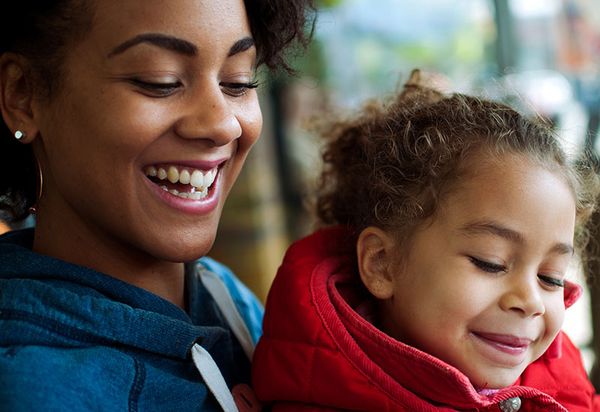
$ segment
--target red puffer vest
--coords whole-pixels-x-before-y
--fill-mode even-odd
[[[348,410],[361,411],[532,411],[561,411],[578,412],[600,410],[600,403],[582,365],[579,351],[562,332],[545,354],[526,369],[515,385],[488,395],[478,393],[460,371],[436,358],[391,338],[374,327],[352,308],[367,298],[356,271],[355,240],[344,228],[335,227],[322,230],[294,244],[288,251],[267,299],[263,336],[256,349],[253,364],[253,385],[259,400],[273,406],[274,411]],[[565,305],[570,306],[577,298],[581,289],[572,285],[565,289]]]

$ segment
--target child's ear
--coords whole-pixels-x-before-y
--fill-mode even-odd
[[[362,282],[372,295],[379,299],[389,299],[393,294],[393,275],[390,271],[394,254],[395,240],[384,231],[376,227],[371,226],[363,230],[358,237],[357,246],[358,267]]]
[[[24,57],[13,53],[5,53],[0,56],[0,108],[4,121],[13,134],[17,131],[21,131],[24,135],[20,141],[24,143],[30,143],[39,131],[33,113],[33,83],[27,61]]]

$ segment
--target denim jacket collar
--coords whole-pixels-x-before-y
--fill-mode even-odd
[[[198,341],[208,350],[222,339],[230,339],[222,327],[208,326],[197,326],[204,324],[221,324],[209,318],[219,316],[216,310],[210,314],[191,306],[192,317],[176,306],[149,292],[99,272],[36,253],[31,250],[33,230],[27,229],[10,233],[0,237],[0,309],[3,319],[23,320],[30,324],[25,326],[22,322],[10,322],[5,333],[0,334],[0,345],[32,344],[66,346],[95,345],[99,344],[135,350],[143,350],[170,357],[187,358],[192,345]],[[194,282],[194,288],[200,283],[195,280],[196,264],[186,265],[186,283]],[[39,330],[32,329],[31,324],[39,324]]]

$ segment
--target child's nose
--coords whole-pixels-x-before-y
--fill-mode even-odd
[[[540,316],[545,313],[545,306],[542,297],[539,284],[537,280],[537,274],[534,276],[514,273],[511,279],[506,279],[506,289],[501,297],[500,304],[503,310],[510,311],[515,311],[524,317],[531,317]]]

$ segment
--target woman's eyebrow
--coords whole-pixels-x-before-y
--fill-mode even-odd
[[[249,37],[245,37],[235,42],[233,46],[229,49],[228,57],[232,56],[238,53],[243,52],[249,49],[255,45],[253,38]]]
[[[169,50],[188,56],[195,56],[199,49],[192,43],[186,40],[172,36],[159,33],[145,33],[134,37],[122,43],[113,49],[107,56],[110,57],[120,54],[132,47],[142,43],[147,43]],[[238,53],[246,51],[255,45],[254,40],[250,37],[244,37],[233,44],[228,53],[228,57],[232,56]]]
[[[186,40],[172,36],[159,33],[144,33],[127,40],[116,47],[108,54],[108,57],[112,57],[119,54],[136,45],[143,43],[147,43],[169,50],[188,56],[194,56],[197,54],[198,50],[196,46],[190,42]]]

